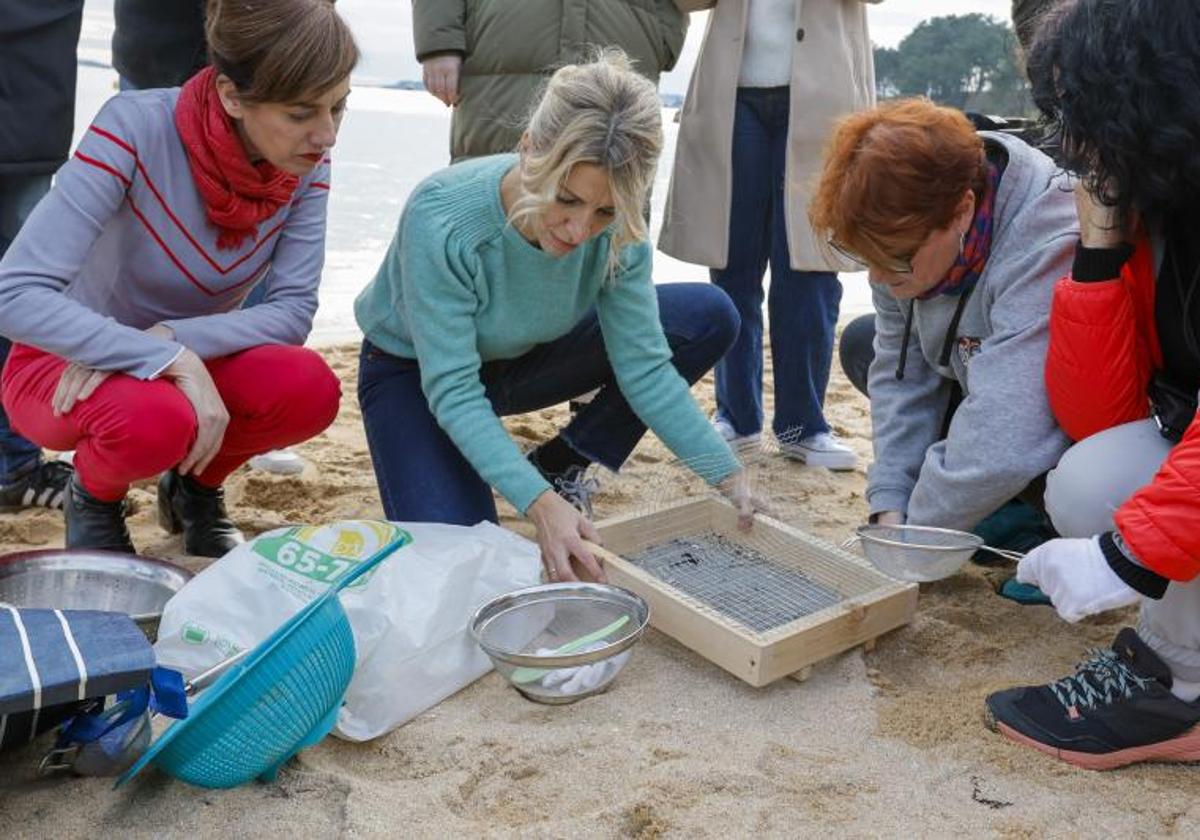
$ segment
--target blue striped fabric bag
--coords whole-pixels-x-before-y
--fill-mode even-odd
[[[152,647],[134,621],[124,613],[93,611],[38,609],[20,609],[0,604],[0,749],[25,743],[76,714],[99,708],[105,696],[146,685],[156,664]]]

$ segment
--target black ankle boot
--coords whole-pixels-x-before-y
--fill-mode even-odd
[[[246,540],[229,518],[224,505],[224,493],[222,488],[206,488],[188,476],[180,476],[173,470],[162,474],[157,488],[159,524],[171,534],[184,532],[184,551],[190,555],[218,558]]]
[[[68,483],[63,506],[66,530],[65,548],[83,548],[135,553],[135,549],[125,522],[125,501],[107,502],[96,499],[79,484],[77,474],[73,474]]]

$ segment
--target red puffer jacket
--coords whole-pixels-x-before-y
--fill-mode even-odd
[[[1148,238],[1142,238],[1117,280],[1082,283],[1067,277],[1060,280],[1053,296],[1046,375],[1047,392],[1053,413],[1071,439],[1080,440],[1108,428],[1150,416],[1148,388],[1153,373],[1163,365],[1154,314],[1155,275],[1153,255]],[[1200,574],[1200,419],[1194,419],[1151,483],[1136,492],[1114,515],[1115,525],[1138,560],[1156,573],[1175,581],[1188,581]]]

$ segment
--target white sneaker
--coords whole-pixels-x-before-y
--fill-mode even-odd
[[[274,450],[252,457],[249,462],[252,468],[280,475],[294,475],[302,472],[305,465],[305,460],[288,449]]]
[[[755,433],[748,435],[738,435],[730,423],[723,418],[714,415],[711,421],[712,426],[731,447],[736,450],[758,446],[761,439],[761,433]]]
[[[842,442],[832,432],[824,432],[802,438],[794,442],[780,444],[781,451],[786,455],[812,466],[817,466],[836,471],[845,471],[857,469],[858,457],[854,451]]]

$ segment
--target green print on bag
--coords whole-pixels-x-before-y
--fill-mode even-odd
[[[193,622],[188,621],[183,627],[181,634],[181,638],[186,642],[190,644],[199,645],[208,640],[209,634],[206,628]]]
[[[389,523],[365,520],[357,520],[319,528],[311,526],[295,526],[278,536],[257,538],[251,547],[257,555],[286,570],[318,582],[328,584],[334,583],[383,546],[397,539],[402,547],[412,542],[411,535]],[[353,588],[364,587],[373,575],[374,569],[349,586]]]

